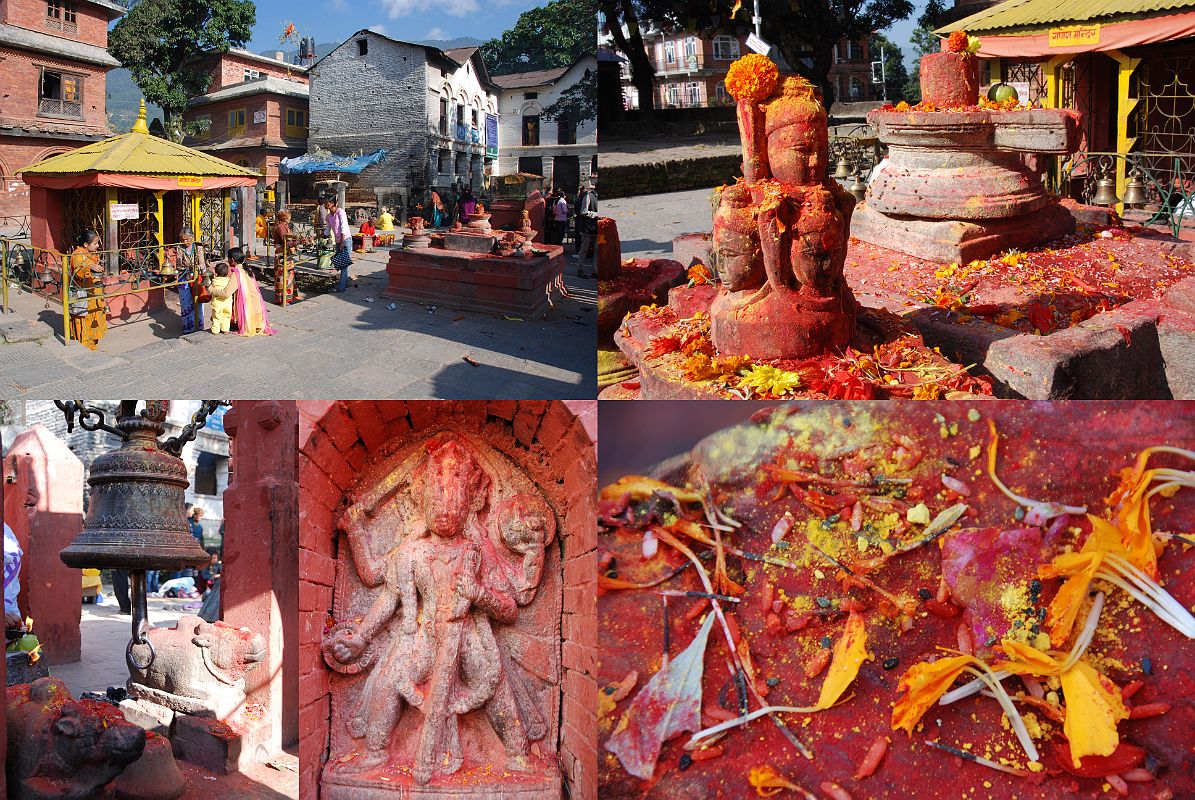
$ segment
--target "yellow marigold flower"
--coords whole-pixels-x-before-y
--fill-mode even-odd
[[[729,94],[737,100],[748,100],[758,103],[772,95],[778,84],[779,72],[776,64],[762,54],[753,53],[742,57],[731,65],[725,79],[725,85]]]
[[[693,286],[705,285],[711,283],[711,279],[712,275],[708,267],[700,263],[695,263],[687,270],[687,277]]]

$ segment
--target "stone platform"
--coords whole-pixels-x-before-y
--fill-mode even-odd
[[[598,308],[598,328],[600,337],[607,342],[627,314],[637,311],[643,305],[667,303],[668,291],[686,280],[686,268],[676,261],[667,259],[635,259],[622,265],[617,278],[607,281],[599,281]]]
[[[382,296],[408,301],[526,317],[538,317],[549,310],[549,289],[563,273],[566,261],[563,247],[556,245],[537,245],[537,249],[548,250],[548,256],[524,258],[497,256],[433,248],[416,250],[398,248],[391,251],[387,268],[388,284]]]
[[[1075,219],[1064,207],[1054,204],[1016,217],[979,222],[960,219],[928,219],[883,213],[866,201],[855,209],[851,226],[851,236],[881,246],[890,246],[898,241],[903,252],[916,257],[945,263],[970,261],[985,258],[1010,249],[1025,249],[1056,240],[1075,231]]]
[[[503,771],[499,764],[463,770],[446,778],[436,778],[427,786],[417,785],[409,768],[383,767],[368,773],[359,774],[325,768],[321,783],[321,800],[478,800],[560,800],[562,795],[560,770],[545,757],[534,764],[534,771],[526,773]],[[503,774],[501,786],[489,785],[480,793],[477,784],[479,780],[493,781],[495,771]]]

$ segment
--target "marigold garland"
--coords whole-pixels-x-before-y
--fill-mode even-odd
[[[947,43],[947,49],[949,52],[962,53],[967,51],[969,36],[964,30],[956,30],[950,34]]]
[[[729,94],[737,100],[747,100],[758,103],[766,99],[774,93],[778,85],[779,73],[776,64],[762,54],[752,53],[742,57],[731,64],[725,79],[725,85]]]

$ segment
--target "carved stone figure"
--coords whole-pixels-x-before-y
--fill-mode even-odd
[[[98,701],[73,699],[64,682],[55,678],[42,678],[31,684],[7,687],[7,784],[10,800],[108,800],[112,795],[112,782],[127,766],[141,756],[147,738],[144,729],[126,721],[115,707]]]
[[[326,662],[346,679],[333,685],[332,754],[324,774],[324,795],[331,798],[375,797],[386,790],[421,797],[461,796],[461,787],[501,783],[502,792],[482,791],[479,796],[559,797],[559,773],[553,759],[536,745],[555,730],[558,672],[559,600],[536,601],[546,581],[559,590],[559,575],[545,581],[545,565],[556,534],[555,515],[535,485],[488,445],[455,433],[439,433],[397,455],[398,466],[351,499],[340,521],[352,559],[340,562],[334,601],[336,622],[326,632],[321,648]]]
[[[196,616],[188,615],[180,618],[174,628],[151,627],[146,635],[156,655],[146,670],[132,668],[128,686],[130,695],[187,714],[225,719],[243,704],[245,698],[244,675],[264,659],[266,652],[265,638],[246,629],[239,629],[220,621],[209,623]],[[135,659],[142,664],[147,660],[148,650],[144,645],[133,645]]]
[[[712,336],[719,353],[764,359],[809,357],[842,349],[853,335],[857,305],[842,273],[855,199],[827,175],[828,141],[826,114],[816,88],[802,77],[786,77],[767,97],[745,97],[739,100],[738,117],[744,156],[744,182],[723,190],[714,218],[714,247],[722,288],[711,306]]]

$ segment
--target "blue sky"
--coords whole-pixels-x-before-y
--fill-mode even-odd
[[[910,37],[916,26],[916,21],[923,11],[926,4],[925,0],[914,0],[914,11],[908,18],[893,25],[882,33],[902,49],[906,66],[911,69],[914,55],[913,48]]]
[[[514,24],[523,11],[545,4],[526,0],[371,0],[299,0],[257,0],[257,24],[248,49],[260,51],[278,47],[278,38],[287,22],[293,22],[301,35],[313,35],[318,43],[339,43],[359,30],[371,27],[386,35],[405,40],[448,39],[464,36],[485,40],[498,36]]]

